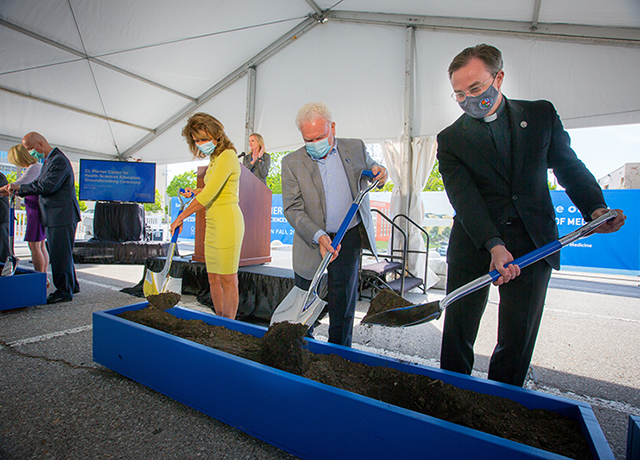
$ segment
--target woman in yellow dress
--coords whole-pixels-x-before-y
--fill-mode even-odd
[[[206,209],[206,225],[204,242],[205,258],[212,300],[216,314],[225,317],[235,319],[239,301],[237,272],[244,233],[244,221],[239,205],[239,180],[241,171],[236,149],[225,133],[223,125],[216,118],[204,113],[196,113],[190,117],[182,132],[194,157],[203,159],[210,156],[210,162],[204,178],[205,187],[201,189],[187,189],[188,192],[193,192],[195,197],[186,209],[171,223],[171,235],[187,217],[202,209]]]

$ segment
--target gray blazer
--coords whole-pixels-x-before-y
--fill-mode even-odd
[[[307,153],[304,147],[283,157],[281,171],[284,215],[295,230],[293,245],[293,269],[299,276],[311,280],[321,261],[319,246],[312,241],[317,231],[326,229],[326,206],[324,189],[318,165]],[[370,169],[377,164],[366,152],[364,144],[360,139],[338,139],[337,147],[351,188],[352,200],[356,198],[361,171]],[[375,234],[372,222],[369,197],[365,196],[358,211],[367,234],[368,246],[376,255]]]

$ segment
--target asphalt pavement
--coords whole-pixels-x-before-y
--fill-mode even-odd
[[[143,277],[143,265],[75,265],[81,289],[72,302],[49,306],[43,305],[0,312],[0,459],[86,459],[90,458],[159,459],[213,458],[220,459],[292,459],[291,455],[92,362],[92,313],[139,302],[139,298],[120,292],[122,288],[135,286]],[[581,273],[560,271],[553,274],[527,388],[590,403],[617,459],[625,459],[629,415],[640,415],[640,290],[638,277]],[[408,328],[388,328],[357,324],[354,329],[354,347],[405,360],[438,367],[442,320]],[[489,357],[495,344],[497,313],[497,290],[492,288],[477,342],[474,375],[486,377]],[[290,251],[272,250],[272,265],[290,267]],[[25,244],[16,242],[16,251],[21,267],[31,268],[29,251]],[[413,301],[437,300],[444,296],[444,291],[430,290],[426,295],[412,294],[405,297]],[[211,311],[187,295],[179,305],[203,311]],[[316,339],[326,340],[328,320],[315,330]],[[363,318],[369,305],[366,300],[358,303],[357,319]],[[180,244],[181,255],[189,254],[193,246]]]

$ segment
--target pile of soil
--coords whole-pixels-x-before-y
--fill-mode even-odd
[[[221,326],[212,326],[200,320],[184,320],[152,307],[146,309],[124,312],[119,317],[229,353],[329,385],[484,432],[575,459],[593,459],[588,444],[581,432],[579,423],[551,411],[539,409],[531,410],[508,399],[462,389],[425,376],[406,373],[390,368],[370,366],[349,361],[336,355],[322,355],[311,353],[302,346],[307,327],[299,324],[278,323],[271,327],[262,339],[240,333]]]
[[[163,292],[165,293],[153,294],[147,296],[147,301],[153,306],[161,310],[167,310],[175,306],[181,300],[181,295],[173,292]]]
[[[441,313],[439,301],[435,301],[419,305],[416,305],[406,300],[393,291],[386,289],[380,291],[371,302],[369,310],[361,322],[367,324],[376,324],[386,326],[408,326],[438,319]],[[410,309],[390,311],[389,310],[399,309],[410,306],[415,307]]]

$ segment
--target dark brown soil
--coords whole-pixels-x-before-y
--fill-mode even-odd
[[[163,292],[165,293],[153,294],[146,297],[148,302],[153,306],[161,310],[167,310],[175,306],[181,300],[181,295],[173,292]]]
[[[363,319],[363,321],[378,313],[389,310],[413,305],[413,304],[399,295],[395,292],[388,289],[384,289],[379,291],[377,295],[371,300],[369,309],[366,315]]]
[[[415,305],[403,298],[395,292],[387,289],[380,291],[371,302],[366,316],[362,319],[362,323],[374,324],[386,326],[408,326],[434,320],[439,318],[441,314],[439,301],[435,301],[419,305]],[[410,306],[414,308],[400,310],[388,311]]]
[[[390,368],[369,366],[349,361],[335,355],[316,355],[302,348],[306,327],[299,324],[277,323],[260,339],[218,326],[212,326],[200,320],[182,320],[154,307],[121,313],[122,318],[138,323],[229,353],[339,388],[474,429],[572,458],[579,459],[593,459],[589,447],[577,422],[547,410],[530,410],[508,399],[462,389],[428,377],[401,372]]]

